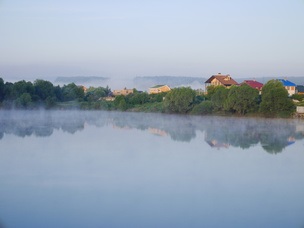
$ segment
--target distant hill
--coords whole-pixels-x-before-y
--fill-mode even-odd
[[[171,87],[190,86],[193,88],[198,88],[202,87],[202,86],[207,79],[200,77],[196,77],[176,76],[141,76],[139,77],[135,77],[133,81],[135,85],[135,87],[142,88],[148,88],[157,85],[167,85]]]
[[[95,84],[98,85],[103,84],[109,80],[110,79],[106,77],[92,76],[74,76],[72,77],[58,77],[55,79],[55,83],[60,84],[65,84],[74,83],[78,85],[86,85],[84,86],[90,85],[94,86]]]

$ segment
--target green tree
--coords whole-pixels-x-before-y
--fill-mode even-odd
[[[56,102],[55,97],[50,97],[50,96],[46,98],[45,101],[46,108],[51,108],[55,106]]]
[[[211,85],[207,87],[207,90],[206,99],[211,100],[211,98],[216,91],[216,88],[218,88],[218,86]]]
[[[36,79],[34,83],[35,91],[36,95],[43,101],[44,101],[48,98],[50,99],[54,97],[55,95],[54,91],[54,87],[52,83],[51,82],[39,79]]]
[[[123,95],[118,95],[120,96],[116,96],[114,102],[114,106],[118,109],[123,111],[127,110],[128,106],[125,98]]]
[[[146,103],[149,102],[149,95],[145,92],[139,93],[141,92],[135,92],[132,94],[127,95],[126,100],[127,98],[127,103],[134,105],[141,105]]]
[[[100,87],[94,88],[96,87],[89,87],[86,92],[85,99],[86,100],[90,102],[99,100],[102,97],[108,96],[106,94],[106,88]]]
[[[23,93],[23,94],[19,96],[20,97],[16,99],[16,106],[22,108],[27,108],[31,106],[32,104],[32,99],[30,94],[28,93]]]
[[[56,98],[57,101],[64,101],[63,90],[62,89],[59,85],[55,87],[54,88],[54,94]]]
[[[229,89],[228,89],[223,86],[216,86],[213,91],[211,96],[210,96],[213,106],[214,110],[217,111],[223,111],[226,100],[228,96]]]
[[[286,117],[291,115],[294,111],[294,106],[292,100],[288,97],[288,93],[286,89],[284,87],[282,83],[276,80],[270,80],[263,86],[262,91],[262,100],[260,106],[260,112],[264,115],[268,117]]]
[[[175,88],[168,92],[166,96],[165,95],[164,105],[165,111],[171,113],[186,113],[190,110],[192,109],[194,100],[195,100],[196,92],[189,87],[182,87],[180,88]]]
[[[79,86],[78,87],[75,83],[71,83],[67,85],[65,85],[63,86],[62,91],[63,99],[64,101],[81,100],[84,98],[84,92],[83,87]]]
[[[107,85],[105,89],[105,94],[106,96],[110,96],[112,92],[111,91],[110,87]]]
[[[244,84],[240,86],[233,86],[229,89],[228,96],[224,105],[226,110],[231,112],[235,112],[239,114],[243,115],[249,112],[257,111],[258,109],[258,102],[259,94],[258,90],[255,89],[251,87],[246,84]]]
[[[212,113],[213,109],[213,105],[211,101],[207,100],[208,101],[204,101],[194,106],[191,112],[191,114],[198,115],[207,115]]]
[[[13,100],[13,90],[14,84],[10,82],[6,82],[4,85],[4,99],[5,101],[9,101]]]
[[[24,80],[16,82],[13,85],[11,93],[12,97],[14,100],[20,97],[22,94],[27,93],[31,95],[32,97],[35,93],[35,89],[32,83],[31,82],[27,82]]]
[[[149,101],[153,103],[154,102],[162,102],[164,99],[168,92],[160,92],[162,93],[153,94],[149,94]]]
[[[1,103],[4,99],[5,91],[5,86],[4,81],[1,77],[0,79],[0,101]]]
[[[119,102],[118,107],[121,111],[126,111],[128,108],[128,106],[125,99],[123,99]]]

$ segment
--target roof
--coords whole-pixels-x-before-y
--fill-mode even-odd
[[[302,85],[298,85],[296,88],[298,92],[304,92],[304,86]]]
[[[234,85],[238,85],[238,83],[234,80],[233,80],[229,74],[225,75],[217,74],[219,75],[213,75],[204,83],[211,83],[211,81],[215,78],[220,82],[222,82],[220,83],[227,86]]]
[[[296,84],[292,82],[291,82],[288,80],[282,79],[278,79],[278,81],[279,81],[285,86],[296,86]]]
[[[113,91],[122,91],[133,90],[135,89],[127,89],[126,87],[123,89],[118,90],[120,89],[116,90]]]
[[[263,84],[257,81],[253,80],[246,80],[241,84],[246,84],[255,89],[257,89],[261,90],[261,89],[263,86]]]
[[[162,87],[167,85],[157,85],[149,88],[157,88]]]

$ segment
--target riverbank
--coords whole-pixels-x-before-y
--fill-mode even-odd
[[[186,116],[208,116],[229,117],[252,118],[265,118],[278,119],[282,118],[287,119],[304,119],[304,114],[296,113],[296,111],[293,115],[286,117],[269,117],[265,116],[261,113],[247,113],[243,115],[235,113],[225,112],[223,111],[204,114],[199,114],[191,112],[187,113],[169,113],[164,111],[163,102],[157,102],[149,104],[137,105],[133,107],[125,109],[124,111],[114,107],[113,102],[107,101],[93,102],[87,103],[89,102],[68,101],[70,102],[62,102],[56,103],[51,107],[42,106],[42,105],[38,106],[34,106],[26,108],[15,107],[7,108],[0,107],[0,111],[3,110],[7,111],[10,110],[19,111],[30,110],[28,111],[43,110],[50,111],[63,110],[70,111],[68,110],[93,111],[107,111],[111,112],[114,111],[118,111],[124,113],[153,113],[172,114]]]
[[[70,109],[93,110],[121,111],[136,112],[148,112],[189,115],[206,115],[229,116],[247,116],[277,118],[287,118],[294,117],[296,112],[294,100],[300,101],[296,105],[303,104],[304,95],[297,94],[293,97],[289,97],[288,93],[281,83],[275,80],[271,80],[264,85],[261,96],[259,91],[245,84],[236,86],[227,87],[219,86],[208,86],[207,93],[203,94],[187,87],[174,88],[168,92],[153,94],[138,91],[134,88],[132,93],[114,96],[110,88],[96,87],[98,88],[91,87],[87,89],[82,86],[78,86],[73,83],[61,87],[55,86],[50,82],[42,80],[37,80],[33,83],[29,82],[21,81],[13,83],[4,82],[0,80],[0,108],[7,109],[39,109],[43,108],[48,109]]]

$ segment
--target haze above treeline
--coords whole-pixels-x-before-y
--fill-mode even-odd
[[[119,0],[111,1],[31,0],[24,1],[20,0],[0,1],[0,22],[1,26],[0,59],[0,76],[7,81],[44,79],[42,80],[52,80],[59,76],[96,76],[109,77],[114,82],[118,77],[130,82],[134,76],[191,76],[207,78],[219,72],[230,75],[237,80],[244,77],[256,77],[271,76],[275,77],[304,76],[304,29],[304,0],[289,1],[263,0],[249,1],[232,0],[204,1],[200,0],[132,1]]]

